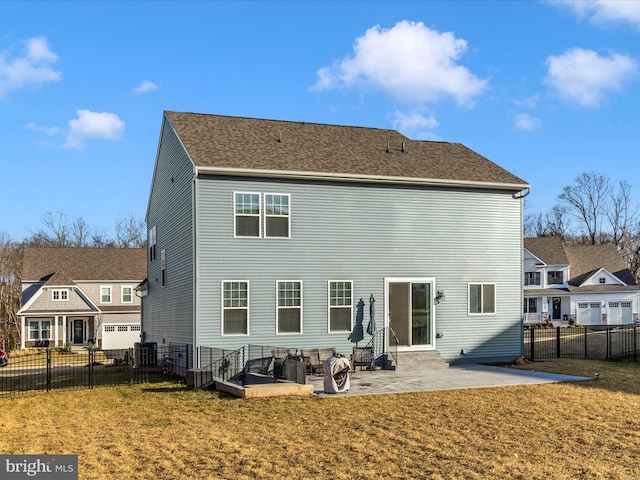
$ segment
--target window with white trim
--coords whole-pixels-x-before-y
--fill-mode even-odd
[[[222,318],[222,335],[247,335],[249,323],[249,286],[247,281],[222,281],[222,303],[223,307]]]
[[[264,193],[265,215],[265,238],[289,238],[290,236],[289,194],[278,194]]]
[[[329,285],[328,289],[329,293],[329,333],[342,332],[350,332],[352,329],[353,308],[352,293],[352,281],[329,281]]]
[[[496,311],[496,285],[489,283],[470,283],[468,286],[468,306],[470,315],[477,314],[494,314]]]
[[[283,334],[302,333],[302,281],[276,281],[277,297],[277,334]]]
[[[29,322],[29,340],[51,340],[51,320],[33,320]]]
[[[536,285],[540,285],[540,272],[525,272],[525,286]]]
[[[525,313],[537,313],[537,298],[527,298],[524,303],[525,305]]]
[[[68,301],[68,293],[69,293],[67,289],[56,289],[52,290],[52,300],[55,301]]]
[[[605,284],[606,282],[606,278],[604,277],[600,277],[599,280],[599,284]]]
[[[152,262],[156,260],[156,226],[153,226],[150,230],[149,228],[148,236],[149,262]]]
[[[550,284],[562,284],[564,280],[563,271],[551,271],[547,273],[547,283]]]
[[[121,289],[121,303],[132,303],[133,301],[133,288],[130,286],[122,286]]]
[[[260,194],[249,192],[234,192],[234,235],[237,237],[260,237],[261,225]]]
[[[101,303],[111,303],[112,301],[112,287],[110,286],[101,286],[100,289],[100,299]]]

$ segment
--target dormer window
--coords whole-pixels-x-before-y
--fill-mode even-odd
[[[55,301],[68,301],[68,290],[66,289],[55,289],[53,290],[52,291],[52,300]]]
[[[547,283],[550,284],[562,284],[563,282],[563,271],[553,271],[547,273]]]
[[[605,284],[606,282],[606,278],[604,277],[600,277],[599,279],[599,283],[601,284]]]

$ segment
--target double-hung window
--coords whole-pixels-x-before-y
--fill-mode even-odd
[[[494,314],[496,311],[496,285],[489,283],[470,283],[468,286],[468,306],[469,314]]]
[[[260,237],[261,224],[260,193],[252,193],[236,192],[234,195],[234,231],[236,237]]]
[[[277,334],[284,334],[302,333],[302,281],[277,281]]]
[[[352,328],[352,311],[353,307],[352,296],[352,281],[329,281],[329,333],[342,332],[350,332]]]
[[[121,302],[124,303],[132,303],[133,299],[133,290],[131,286],[122,286],[121,289]]]
[[[247,281],[222,281],[222,303],[223,307],[222,318],[222,335],[244,335],[248,334],[249,316],[249,285]]]
[[[149,258],[149,262],[152,262],[156,260],[156,226],[153,226],[148,232],[148,240]]]
[[[112,287],[110,286],[101,286],[100,289],[100,298],[101,303],[111,303],[112,301]]]
[[[39,321],[29,321],[29,340],[51,340],[51,320],[41,320]]]
[[[289,201],[290,198],[288,194],[275,194],[267,193],[264,196],[265,212],[265,238],[289,238],[290,228]]]

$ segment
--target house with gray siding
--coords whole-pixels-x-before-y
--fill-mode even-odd
[[[104,349],[119,349],[130,348],[140,341],[141,327],[141,300],[136,294],[136,288],[146,276],[146,250],[137,248],[25,247],[23,258],[22,285],[22,307],[17,313],[21,326],[21,348],[40,347],[85,347],[91,344]]]
[[[565,326],[571,322],[583,325],[626,325],[638,322],[638,312],[640,297],[640,289],[617,248],[612,244],[566,246],[560,237],[524,238],[523,272],[524,276],[524,302],[525,322],[533,324],[550,322],[555,326]]]
[[[232,349],[254,344],[288,348],[331,347],[348,356],[355,344],[365,345],[371,338],[369,326],[385,333],[385,349],[392,344],[400,352],[436,352],[448,362],[510,360],[522,354],[522,199],[530,187],[526,182],[460,143],[411,140],[394,130],[166,111],[163,116],[146,217],[148,229],[147,279],[142,288],[142,340],[160,345],[183,344]]]

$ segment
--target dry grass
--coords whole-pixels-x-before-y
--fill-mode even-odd
[[[29,394],[0,400],[1,453],[79,453],[80,479],[257,479],[376,479],[380,478],[481,479],[491,478],[544,479],[640,479],[640,419],[637,413],[640,403],[640,368],[638,364],[564,360],[532,364],[521,367],[593,376],[596,370],[602,379],[591,382],[354,397],[292,398],[241,400],[210,392],[190,391],[176,384],[106,387],[92,389]]]

